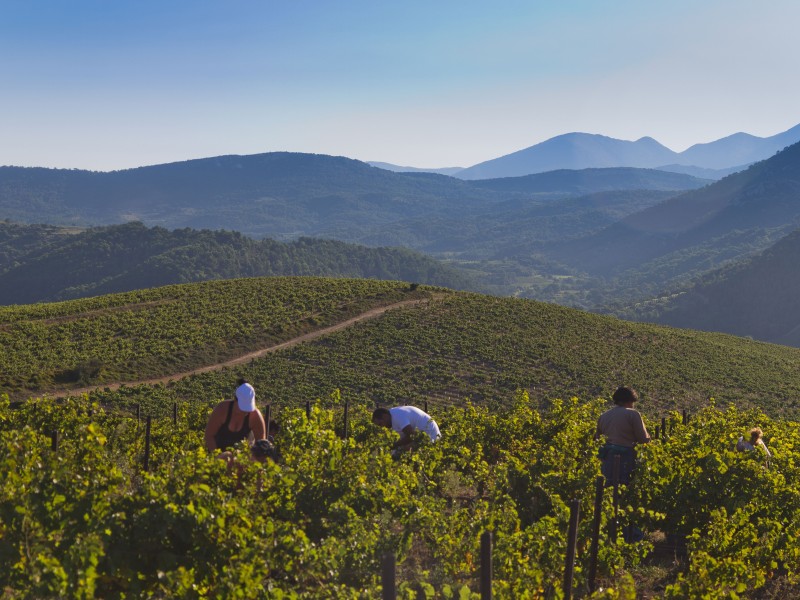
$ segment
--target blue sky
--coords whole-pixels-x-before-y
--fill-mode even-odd
[[[630,140],[649,135],[675,150],[742,131],[765,137],[800,124],[800,56],[795,43],[800,4],[794,0],[670,0],[449,1],[207,0],[0,0],[0,164],[108,170],[225,154],[249,154],[281,150],[322,153],[426,167],[467,166],[536,144],[558,134],[581,130]]]

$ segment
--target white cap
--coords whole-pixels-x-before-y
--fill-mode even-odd
[[[244,383],[237,388],[235,392],[239,409],[245,412],[251,412],[256,409],[255,400],[255,391],[252,385],[248,383]]]

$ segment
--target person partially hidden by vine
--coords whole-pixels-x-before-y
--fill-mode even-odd
[[[750,437],[749,441],[744,441],[744,436],[740,436],[736,445],[736,450],[742,452],[754,451],[757,449],[765,456],[768,465],[771,457],[771,453],[763,440],[763,433],[761,429],[757,427],[751,429],[749,433]]]
[[[266,439],[266,427],[264,418],[255,403],[255,391],[252,385],[244,380],[240,380],[240,385],[236,388],[234,399],[220,402],[213,410],[208,420],[205,431],[205,444],[208,451],[225,450],[232,448],[235,444],[244,440],[250,440],[254,442]]]
[[[639,397],[635,389],[623,386],[616,389],[612,397],[615,406],[601,415],[598,420],[594,437],[597,441],[601,436],[605,436],[606,442],[599,450],[598,454],[601,460],[601,471],[606,481],[606,486],[618,484],[626,485],[630,484],[636,464],[636,454],[635,447],[639,444],[649,443],[651,439],[640,413],[633,408]],[[643,539],[643,532],[634,525],[628,525],[623,531],[623,536],[626,542],[634,542]],[[615,473],[616,457],[619,457],[619,470]]]
[[[601,415],[598,420],[595,435],[595,440],[605,435],[606,443],[599,449],[599,456],[602,461],[601,470],[606,480],[607,485],[613,484],[615,456],[620,456],[620,464],[617,483],[629,485],[635,466],[636,453],[634,449],[636,445],[650,442],[651,438],[647,431],[640,413],[633,408],[635,402],[639,400],[638,392],[630,387],[619,387],[612,396],[615,406]]]

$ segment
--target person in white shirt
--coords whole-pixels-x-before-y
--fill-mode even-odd
[[[428,435],[432,443],[441,436],[437,423],[425,412],[413,406],[401,406],[392,408],[377,408],[373,413],[372,422],[376,425],[392,429],[400,434],[400,439],[392,445],[395,450],[402,451],[409,448],[413,440],[414,431],[421,431]]]

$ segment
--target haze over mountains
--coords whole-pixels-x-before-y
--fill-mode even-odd
[[[68,225],[105,225],[135,220],[166,227],[226,228],[257,237],[291,239],[301,236],[321,236],[356,242],[369,230],[412,218],[458,218],[485,214],[509,200],[556,198],[574,195],[577,186],[584,192],[649,188],[678,191],[700,187],[708,181],[682,175],[627,170],[589,173],[562,173],[554,177],[537,177],[518,182],[482,182],[478,184],[431,173],[393,173],[344,157],[280,152],[247,156],[225,156],[105,173],[85,171],[11,167],[0,167],[0,215],[11,220]]]
[[[695,144],[683,152],[674,152],[650,137],[643,137],[635,141],[622,140],[602,135],[577,132],[560,135],[530,147],[462,169],[448,169],[446,173],[467,180],[522,176],[556,170],[619,167],[651,168],[684,173],[710,179],[718,179],[758,161],[768,158],[782,148],[800,141],[800,124],[782,133],[763,138],[740,132],[708,143]],[[369,163],[392,171],[421,170],[382,163]],[[445,172],[442,168],[430,172]]]
[[[715,182],[680,173],[634,167],[563,169],[516,177],[470,180],[423,172],[395,173],[342,157],[281,152],[249,156],[224,156],[106,173],[36,168],[0,167],[0,217],[11,221],[80,226],[110,225],[132,221],[165,228],[228,229],[261,239],[294,240],[304,235],[372,246],[404,246],[469,271],[476,290],[539,299],[592,310],[605,310],[611,304],[615,313],[638,317],[630,307],[652,298],[662,298],[690,288],[692,280],[727,264],[754,257],[800,226],[800,144],[795,144],[760,162]],[[70,261],[29,262],[35,239],[20,234],[5,249],[10,258],[25,256],[11,276],[14,265],[7,267],[2,284],[11,289],[45,263],[53,273],[74,270]],[[800,132],[798,127],[773,138],[733,135],[717,143],[692,147],[693,156],[710,161],[715,148],[739,148],[729,152],[737,161],[759,152]],[[210,241],[210,252],[167,250],[167,257],[148,255],[146,259],[175,266],[174,257],[183,256],[192,272],[203,272],[202,261],[215,265],[231,252],[247,252],[252,239],[235,251]],[[653,140],[615,142],[609,146],[641,162],[665,159],[664,148]],[[65,280],[58,290],[49,291],[41,298],[72,297],[70,288],[93,288],[98,282]],[[592,145],[611,138],[577,135],[554,138],[553,144],[579,139]],[[239,276],[240,271],[207,269],[208,277]],[[409,262],[432,273],[442,265],[432,261],[427,267],[415,257]],[[6,301],[32,301],[40,296],[27,296]]]

